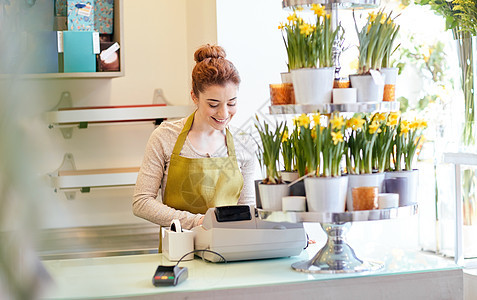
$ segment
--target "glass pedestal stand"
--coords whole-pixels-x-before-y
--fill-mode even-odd
[[[357,257],[353,249],[346,241],[346,234],[351,226],[351,222],[364,221],[373,221],[398,218],[417,214],[417,204],[408,206],[385,209],[336,213],[302,212],[267,211],[259,209],[257,211],[261,219],[276,222],[290,222],[294,223],[313,222],[318,222],[326,233],[328,237],[327,243],[318,252],[311,260],[302,261],[292,264],[292,268],[297,271],[311,273],[348,273],[374,271],[378,270],[384,267],[383,263],[362,260]]]

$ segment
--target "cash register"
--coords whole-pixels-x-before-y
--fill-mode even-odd
[[[196,227],[191,230],[195,233],[194,242],[194,249],[197,250],[205,249],[219,253],[228,261],[250,260],[294,256],[299,255],[303,249],[307,247],[307,237],[302,223],[272,222],[268,221],[264,221],[259,218],[255,207],[246,205],[236,205],[211,208],[208,209],[204,217],[202,225]],[[218,262],[222,260],[220,257],[208,251],[197,251],[196,254],[211,262]]]

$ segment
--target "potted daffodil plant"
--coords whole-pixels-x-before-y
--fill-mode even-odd
[[[383,67],[390,68],[390,55],[395,51],[394,43],[398,34],[400,26],[395,23],[395,18],[391,12],[388,14],[382,9],[376,13],[372,12],[368,14],[366,22],[363,27],[359,30],[354,13],[355,27],[358,37],[358,67],[357,74],[350,75],[351,86],[357,89],[357,102],[378,102],[383,100],[385,77],[381,75],[380,70]]]
[[[330,103],[334,77],[334,71],[332,51],[333,44],[338,34],[343,32],[341,25],[333,30],[331,22],[331,15],[325,13],[325,7],[319,4],[312,4],[313,18],[310,22],[300,15],[302,11],[296,9],[287,18],[287,22],[280,24],[287,53],[288,59],[288,66],[291,74],[295,95],[295,100],[297,104],[309,104]]]
[[[288,185],[283,182],[279,169],[279,164],[280,150],[284,132],[284,122],[276,122],[274,128],[265,121],[261,122],[256,115],[255,125],[260,137],[260,142],[257,142],[258,146],[257,156],[261,167],[265,170],[266,176],[258,186],[261,205],[263,209],[272,210],[281,210],[281,200],[283,196],[287,196],[289,193]]]
[[[418,149],[422,144],[424,131],[427,126],[427,122],[422,119],[414,119],[412,122],[402,118],[399,118],[392,144],[391,160],[390,171],[385,173],[385,184],[386,192],[396,192],[400,194],[400,206],[404,206],[417,202],[417,193],[419,177],[419,170],[412,167],[415,159],[415,155]]]
[[[306,196],[309,211],[326,212],[343,212],[345,208],[347,180],[347,176],[341,176],[340,162],[343,156],[345,145],[344,136],[345,122],[342,116],[337,114],[333,114],[329,117],[317,113],[310,116],[303,114],[294,120],[299,131],[299,143],[300,148],[304,149],[303,153],[305,157],[306,165],[306,172],[308,176],[304,180]]]
[[[345,153],[348,176],[347,203],[348,210],[353,210],[352,188],[367,186],[377,186],[380,193],[383,189],[384,173],[377,170],[373,169],[373,152],[377,143],[379,134],[383,133],[381,128],[384,121],[379,113],[371,115],[358,113],[347,121],[346,126],[349,132],[346,145]]]

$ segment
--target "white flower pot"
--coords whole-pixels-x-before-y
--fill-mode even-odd
[[[335,104],[341,104],[356,103],[357,101],[357,89],[355,88],[337,88],[333,89],[333,95],[332,102]]]
[[[339,177],[308,177],[304,179],[306,195],[306,200],[308,207],[308,211],[313,212],[344,212],[346,203],[346,188],[348,184],[348,176],[341,176]]]
[[[381,68],[380,71],[384,76],[384,81],[385,85],[390,84],[394,85],[396,84],[399,70],[398,68]]]
[[[292,80],[292,76],[290,72],[282,72],[281,74],[280,72],[281,78],[282,83],[293,83]]]
[[[289,188],[287,184],[264,184],[260,183],[258,186],[260,195],[261,205],[264,210],[277,211],[282,211],[282,198],[289,195]]]
[[[403,182],[404,186],[401,191],[399,187],[395,187],[400,190],[392,190],[388,191],[388,187],[385,192],[396,192],[400,193],[399,206],[405,206],[417,203],[417,197],[419,181],[419,169],[415,169],[410,171],[395,171],[385,172],[385,187],[391,186],[394,184],[386,182],[386,180],[396,178],[405,178],[407,179]]]
[[[330,67],[328,68],[304,68],[291,70],[293,86],[294,86],[295,98],[296,104],[316,104],[331,103],[332,92],[333,88],[334,76],[335,67]]]
[[[349,211],[353,211],[352,189],[358,187],[374,187],[372,186],[378,187],[378,193],[382,193],[383,189],[384,173],[374,173],[372,174],[357,174],[355,175],[349,174],[346,202],[347,210]]]
[[[289,211],[302,212],[306,211],[306,200],[305,196],[286,196],[282,198],[282,210],[285,211]]]
[[[395,93],[396,85],[399,69],[397,68],[381,68],[380,72],[384,75],[385,75],[385,83],[383,95],[383,101],[395,101]]]
[[[282,179],[283,180],[287,182],[292,182],[300,177],[297,171],[290,171],[292,172],[286,171],[280,171]]]
[[[377,84],[371,75],[358,75],[354,74],[349,76],[352,87],[357,89],[357,102],[381,102],[383,99],[384,88],[384,84]]]

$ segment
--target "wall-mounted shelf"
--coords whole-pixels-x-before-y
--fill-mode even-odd
[[[67,199],[71,200],[75,198],[76,191],[89,192],[91,188],[119,187],[130,186],[134,186],[136,182],[139,169],[139,167],[108,168],[106,169],[91,169],[77,170],[75,164],[73,156],[71,153],[66,153],[62,163],[58,170],[49,174],[52,185],[56,192],[61,191],[65,192]]]
[[[185,105],[181,106],[167,105],[164,103],[155,104],[137,105],[111,106],[77,107],[72,107],[72,102],[70,92],[63,92],[60,101],[53,111],[46,113],[46,120],[50,129],[55,128],[60,128],[64,137],[68,139],[71,138],[73,128],[86,128],[92,124],[103,124],[123,122],[136,122],[151,121],[157,124],[168,118],[181,118],[190,114],[195,110],[194,106]]]
[[[91,72],[53,73],[32,73],[24,74],[22,73],[0,74],[0,79],[20,78],[21,79],[83,79],[81,78],[89,79],[112,78],[121,77],[125,75],[125,53],[124,48],[123,9],[123,0],[113,0],[114,6],[113,28],[113,32],[111,35],[111,41],[116,42],[120,45],[119,56],[119,71],[110,71],[112,72],[104,71]],[[51,22],[51,31],[57,31],[53,26],[53,22]]]
[[[399,111],[400,103],[396,101],[392,102],[365,102],[345,104],[309,104],[287,105],[270,105],[269,110],[270,114],[292,114],[313,113],[317,112],[322,113],[345,112],[369,112],[392,111]]]

